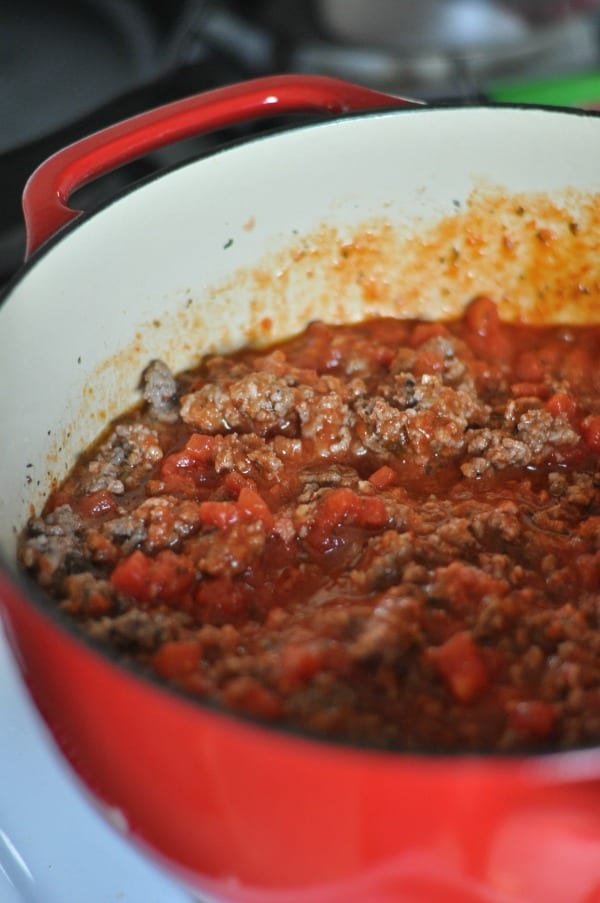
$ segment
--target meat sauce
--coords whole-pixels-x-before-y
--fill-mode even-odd
[[[501,324],[493,299],[477,297],[460,320],[443,323],[382,318],[339,327],[313,322],[304,333],[274,347],[206,358],[198,368],[175,378],[161,361],[151,362],[143,377],[144,404],[115,422],[49,499],[41,516],[30,521],[19,547],[22,565],[85,632],[152,674],[192,694],[256,718],[306,732],[384,748],[449,751],[523,751],[569,748],[600,740],[600,327]]]

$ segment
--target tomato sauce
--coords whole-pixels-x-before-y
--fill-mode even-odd
[[[20,562],[82,630],[136,665],[189,693],[250,716],[305,732],[386,748],[449,751],[528,751],[589,745],[600,738],[600,326],[536,326],[501,322],[492,298],[477,297],[460,320],[438,323],[381,318],[341,327],[312,322],[301,335],[268,348],[206,358],[196,370],[175,377],[161,361],[151,362],[144,375],[144,404],[115,422],[49,499],[41,516],[31,520],[20,543]]]

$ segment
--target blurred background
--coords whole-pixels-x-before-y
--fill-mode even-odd
[[[154,0],[1,0],[0,23],[0,285],[20,267],[25,249],[20,196],[29,173],[51,153],[92,131],[159,104],[234,81],[283,71],[328,74],[432,102],[463,104],[492,100],[540,103],[600,108],[600,0],[407,0]],[[78,201],[83,207],[94,205],[155,170],[205,152],[231,136],[225,133],[187,141],[127,166],[83,190]],[[247,125],[247,132],[274,126]]]

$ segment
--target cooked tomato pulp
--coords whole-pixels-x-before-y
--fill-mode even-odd
[[[600,741],[600,327],[536,326],[500,323],[494,302],[481,296],[469,305],[462,320],[444,323],[379,319],[338,327],[313,322],[301,335],[272,347],[207,358],[198,368],[175,378],[161,361],[153,361],[144,373],[144,404],[115,422],[50,498],[41,516],[31,520],[19,546],[22,564],[84,631],[132,662],[189,692],[252,716],[311,733],[390,748],[505,751],[571,747]]]

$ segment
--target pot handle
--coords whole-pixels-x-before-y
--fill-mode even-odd
[[[393,107],[420,105],[419,102],[393,96],[330,77],[306,75],[284,75],[254,79],[194,95],[137,115],[86,137],[55,153],[35,170],[26,184],[23,196],[23,207],[27,236],[26,259],[30,256],[59,229],[80,215],[81,211],[68,207],[68,200],[74,191],[98,177],[140,156],[181,139],[266,116],[311,111],[339,114]]]

